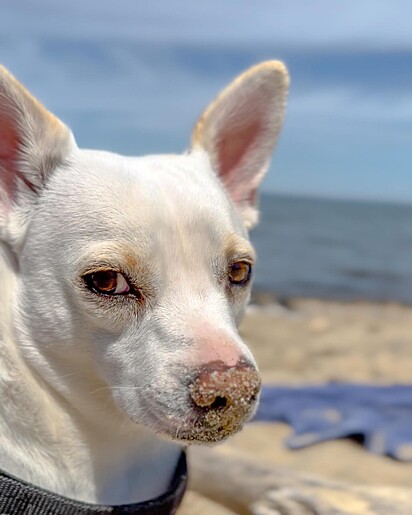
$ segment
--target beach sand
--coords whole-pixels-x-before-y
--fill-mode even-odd
[[[314,384],[332,381],[384,384],[412,383],[412,307],[391,303],[352,302],[348,303],[308,299],[298,299],[275,304],[270,297],[260,295],[257,299],[258,304],[251,305],[241,326],[241,334],[250,346],[259,365],[264,382],[280,384]],[[350,439],[322,443],[300,450],[291,451],[284,446],[283,441],[290,431],[288,425],[269,423],[251,423],[240,433],[222,445],[248,452],[254,459],[267,461],[301,472],[307,472],[333,479],[366,484],[379,484],[412,487],[412,464],[398,462],[388,458],[371,454]]]
[[[259,365],[264,382],[280,384],[314,384],[332,381],[384,384],[412,384],[412,307],[391,303],[382,304],[365,302],[348,303],[314,300],[293,300],[288,302],[288,308],[262,300],[259,306],[251,305],[241,328],[241,334],[248,343]],[[290,433],[290,428],[284,424],[252,423],[225,445],[243,449],[253,454],[256,459],[263,459],[298,470],[323,475],[330,478],[372,484],[385,484],[412,487],[412,464],[400,463],[388,458],[373,455],[352,441],[344,440],[323,443],[300,450],[290,451],[283,446],[283,439]]]

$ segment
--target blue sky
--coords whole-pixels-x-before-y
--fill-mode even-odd
[[[408,0],[310,0],[209,0],[205,2],[152,0],[148,2],[133,0],[73,0],[66,2],[43,0],[29,2],[0,0],[0,60],[52,110],[71,126],[80,146],[103,148],[130,154],[179,151],[187,146],[191,129],[197,117],[214,95],[236,75],[252,64],[265,59],[280,58],[287,63],[293,79],[286,122],[270,173],[264,184],[264,190],[322,196],[412,201],[412,2]]]

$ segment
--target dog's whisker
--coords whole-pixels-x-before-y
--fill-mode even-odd
[[[147,386],[142,387],[134,386],[114,386],[106,385],[108,386],[101,387],[94,390],[90,391],[90,394],[94,394],[100,391],[107,390],[118,390],[116,389],[125,390],[132,390],[143,391],[147,389]]]
[[[74,373],[70,373],[60,376],[58,376],[60,380],[61,379],[65,379],[71,377],[76,377],[77,375],[77,373],[73,372]]]

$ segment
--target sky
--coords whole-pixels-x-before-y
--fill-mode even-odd
[[[266,59],[281,59],[287,64],[292,78],[285,124],[271,168],[263,186],[264,191],[332,197],[412,202],[412,2],[408,0],[310,0],[210,0],[203,2],[188,0],[115,0],[73,0],[69,2],[0,0],[0,60],[52,111],[70,125],[80,146],[104,149],[134,155],[181,151],[187,148],[192,128],[198,116],[218,92],[247,67]]]

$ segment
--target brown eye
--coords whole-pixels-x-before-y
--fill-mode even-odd
[[[129,293],[131,289],[126,279],[121,273],[111,270],[106,270],[93,273],[85,276],[85,281],[89,289],[98,293],[109,295],[117,295]]]
[[[232,284],[244,285],[250,280],[252,267],[250,263],[245,261],[240,261],[232,264],[229,271],[229,279]]]

